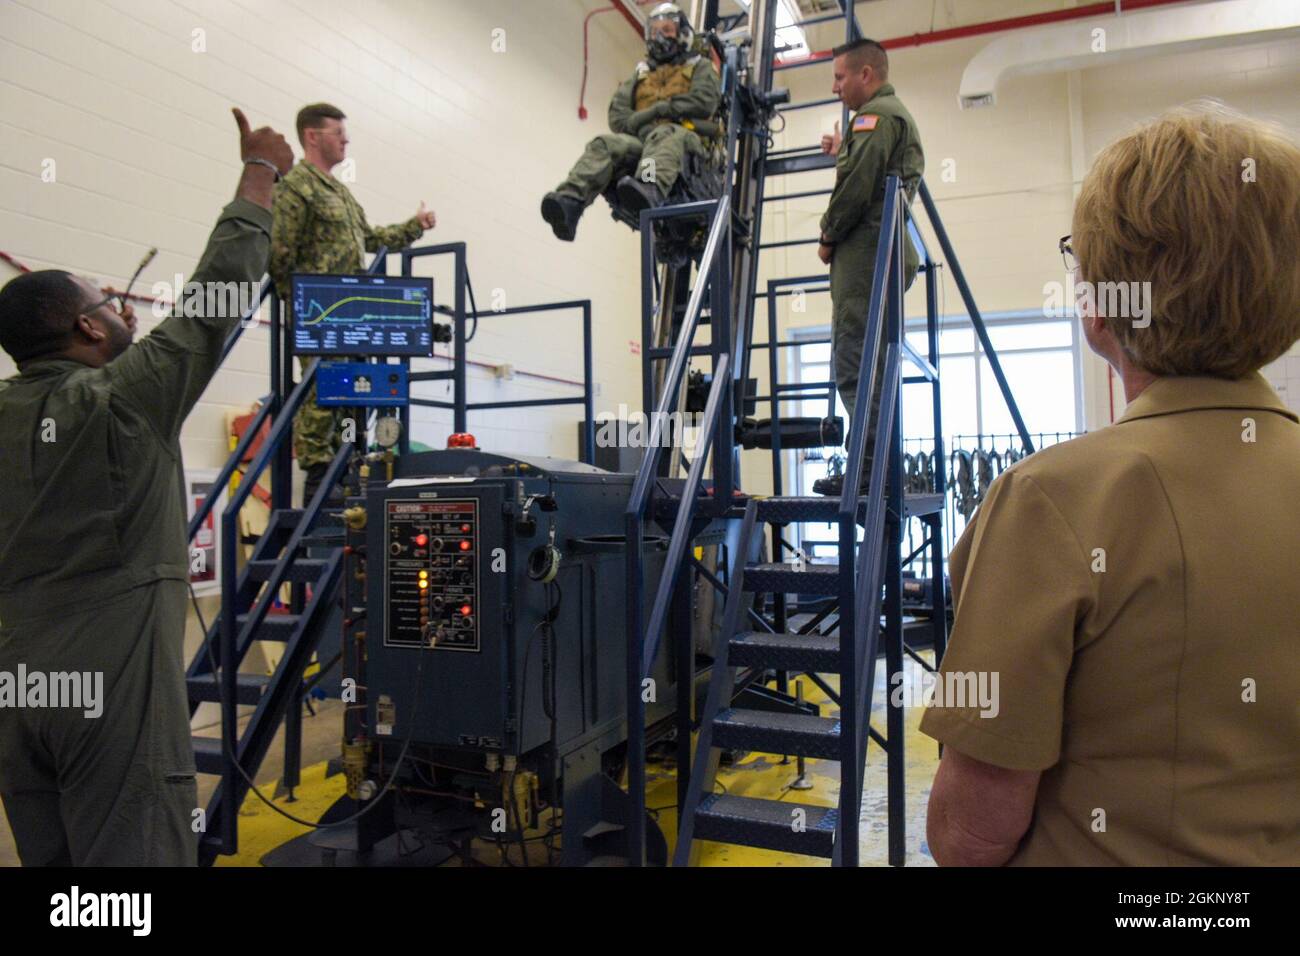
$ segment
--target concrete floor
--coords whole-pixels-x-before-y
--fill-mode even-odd
[[[305,819],[317,819],[344,791],[343,775],[325,778],[326,762],[339,754],[342,705],[334,701],[316,703],[316,715],[304,717],[302,785],[290,801],[285,795],[272,800],[278,808]],[[806,770],[814,788],[802,791],[788,789],[796,774],[794,760],[782,765],[780,757],[750,753],[734,766],[719,772],[719,783],[733,794],[831,806],[838,801],[838,764],[809,759]],[[905,709],[906,862],[907,866],[934,865],[924,840],[926,806],[938,759],[936,742],[918,732],[921,708]],[[250,793],[240,811],[240,854],[219,859],[220,866],[256,866],[265,853],[310,829],[286,820]],[[878,746],[870,746],[865,774],[860,847],[862,865],[887,865],[887,850],[885,758]],[[698,862],[704,866],[826,866],[829,862],[818,858],[702,842]],[[646,805],[653,808],[671,846],[676,822],[674,774],[670,766],[651,765]],[[283,747],[281,732],[258,775],[259,789],[272,799],[282,769]],[[883,662],[877,668],[872,724],[883,734],[885,729],[885,678]],[[7,822],[0,814],[0,865],[11,866],[19,863]],[[486,844],[475,849],[475,857],[486,863],[500,863],[497,847]],[[805,698],[826,705],[826,696],[805,679]],[[206,803],[216,778],[200,777],[200,803]],[[544,862],[545,852],[539,841],[530,846],[530,860],[535,864]],[[910,670],[919,666],[907,658],[905,665]],[[822,714],[833,715],[836,710],[824,706]]]

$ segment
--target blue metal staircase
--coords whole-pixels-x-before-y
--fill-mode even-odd
[[[286,729],[284,782],[290,793],[298,781],[304,673],[318,647],[339,589],[343,556],[341,514],[324,508],[330,489],[343,478],[358,444],[343,443],[313,499],[302,510],[290,507],[292,421],[315,380],[317,365],[313,360],[291,392],[284,386],[292,380],[292,359],[285,348],[280,302],[269,279],[264,285],[258,302],[226,341],[223,361],[263,301],[268,303],[271,320],[271,390],[188,524],[188,539],[192,542],[268,421],[270,433],[239,479],[221,514],[221,608],[188,667],[186,680],[192,717],[205,701],[219,704],[221,735],[192,737],[197,772],[221,777],[205,810],[198,862],[209,865],[217,856],[238,851],[238,810],[282,723]],[[242,569],[238,567],[240,513],[268,466],[271,479],[271,516]],[[239,672],[250,651],[258,641],[284,645],[271,675]],[[272,611],[285,584],[292,596],[284,614]],[[254,707],[241,734],[238,727],[238,707]],[[386,263],[387,250],[378,251],[369,271],[381,271]],[[366,428],[358,428],[360,442],[365,441]]]
[[[644,687],[670,621],[678,662],[678,831],[674,865],[688,865],[701,839],[828,857],[837,865],[857,866],[863,780],[868,741],[873,740],[887,753],[889,863],[904,861],[903,712],[889,701],[884,735],[869,725],[877,659],[882,649],[891,676],[903,668],[903,566],[928,550],[932,573],[932,639],[936,668],[946,645],[942,539],[944,475],[936,475],[933,494],[904,494],[901,403],[903,384],[921,384],[931,389],[936,460],[943,461],[938,342],[938,269],[908,209],[908,195],[898,177],[889,175],[863,351],[841,498],[783,496],[783,450],[817,444],[807,421],[782,418],[781,405],[825,390],[829,407],[820,432],[834,435],[834,383],[779,383],[777,349],[801,344],[777,339],[776,300],[824,276],[769,280],[766,293],[757,292],[757,255],[764,249],[817,244],[817,238],[761,243],[763,204],[831,193],[830,189],[764,196],[765,176],[829,168],[835,161],[814,146],[770,153],[762,132],[728,144],[727,193],[719,200],[674,348],[644,351],[646,406],[669,412],[690,358],[708,356],[712,363],[712,386],[686,484],[659,479],[657,436],[653,436],[628,510],[628,789],[636,820],[645,797]],[[723,749],[839,761],[841,792],[834,808],[713,793]],[[714,634],[706,700],[696,720],[685,658],[692,658],[682,576],[700,563],[687,559],[689,545],[714,524],[740,521],[725,580],[704,576],[726,598],[721,625]],[[724,64],[723,89],[735,130],[742,75],[751,88],[750,100],[774,104],[784,98],[771,88],[774,72],[825,61],[774,62],[775,0],[751,4],[751,33],[756,48],[748,70],[733,57]],[[924,181],[918,192],[1028,453],[1034,449]],[[922,356],[903,338],[904,242],[915,243],[926,279],[928,349]],[[643,521],[671,527],[668,565],[647,617],[643,614],[638,556]],[[785,526],[806,521],[830,522],[837,530],[838,562],[825,565],[786,560]],[[740,494],[737,446],[771,448],[774,496],[761,499]],[[804,673],[830,697],[839,714],[826,716],[778,703],[790,673]],[[648,243],[655,218],[699,214],[698,203],[643,213],[643,330],[649,332],[655,287]],[[770,394],[753,396],[748,376],[752,351],[768,349]],[[739,690],[774,682],[778,706],[758,709],[739,705]],[[816,613],[792,630],[786,601],[795,594],[824,599]],[[709,346],[693,345],[706,286],[712,291]],[[868,472],[864,473],[867,413],[876,389],[881,396]],[[904,557],[903,528],[914,517],[926,527],[923,545]],[[768,302],[768,341],[754,344],[752,332],[758,299]],[[742,419],[746,407],[768,402],[772,414],[760,429]],[[849,5],[841,0],[841,13],[805,21],[811,23],[844,17],[849,40],[860,35]],[[644,838],[630,832],[628,863],[642,865]],[[770,528],[771,560],[754,560],[762,528]],[[704,461],[713,457],[713,487],[701,486]],[[782,112],[837,102],[820,100],[780,107]],[[793,424],[798,440],[783,442],[783,429]],[[658,378],[652,363],[666,360],[669,370]],[[884,354],[883,375],[875,381],[879,355]],[[905,359],[917,372],[903,376]]]

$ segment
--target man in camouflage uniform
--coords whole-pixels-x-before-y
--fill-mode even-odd
[[[885,177],[891,174],[900,176],[909,204],[914,197],[925,166],[917,125],[888,82],[888,59],[885,50],[873,40],[861,39],[835,48],[833,91],[853,113],[846,135],[823,138],[822,150],[837,153],[835,186],[820,227],[819,258],[830,267],[830,289],[832,301],[833,366],[839,394],[847,410],[853,410],[858,389],[859,370],[867,331],[868,308],[885,199]],[[878,386],[872,397],[868,417],[864,482],[869,475],[875,423],[882,395]],[[905,241],[904,283],[910,288],[920,261],[911,241]],[[840,495],[843,478],[836,476],[814,482],[814,490],[821,494]],[[876,363],[877,383],[884,369],[882,348]]]
[[[673,3],[662,3],[653,10],[646,26],[648,59],[638,64],[634,75],[620,86],[611,100],[608,116],[611,132],[592,139],[564,182],[544,197],[540,211],[559,239],[572,242],[581,213],[615,180],[619,204],[634,215],[663,203],[678,177],[689,154],[706,155],[706,140],[717,136],[721,126],[715,120],[720,101],[720,81],[710,59],[692,51],[692,31],[682,11]]]
[[[383,245],[394,251],[408,246],[436,224],[435,215],[421,203],[416,214],[403,223],[375,229],[368,224],[364,212],[347,187],[330,173],[344,159],[348,142],[343,113],[334,106],[322,103],[305,106],[298,114],[296,128],[305,155],[276,188],[273,210],[274,224],[269,272],[281,297],[287,302],[292,273],[329,274],[361,273],[364,269],[363,253],[376,251]],[[340,446],[343,408],[317,406],[314,383],[294,420],[294,449],[299,466],[305,471],[304,504],[309,502]],[[307,364],[300,358],[300,371]]]

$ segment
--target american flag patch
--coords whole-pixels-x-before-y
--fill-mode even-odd
[[[853,132],[873,131],[876,127],[880,117],[874,114],[863,114],[854,118],[851,128]]]

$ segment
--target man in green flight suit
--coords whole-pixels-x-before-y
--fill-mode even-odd
[[[692,51],[692,30],[683,12],[674,3],[662,3],[652,10],[646,26],[647,60],[638,64],[635,73],[617,89],[611,101],[608,116],[611,132],[593,138],[564,181],[542,199],[541,212],[558,239],[572,242],[582,213],[614,180],[620,205],[633,214],[662,205],[679,176],[689,154],[704,156],[721,128],[716,119],[720,101],[720,81],[710,59]]]
[[[269,257],[273,181],[292,166],[292,149],[280,134],[266,127],[253,131],[236,109],[244,171],[234,200],[223,209],[178,307],[152,333],[132,345],[137,322],[129,305],[66,271],[46,270],[19,276],[0,289],[0,344],[18,364],[19,374],[0,383],[0,479],[7,492],[0,500],[0,676],[22,673],[102,675],[101,717],[76,708],[31,706],[0,698],[0,793],[23,865],[195,865],[197,857],[195,769],[183,655],[189,565],[179,432],[183,423],[217,369],[224,341],[242,317],[211,303],[225,300],[193,289],[257,288]]]
[[[364,254],[385,247],[394,252],[410,245],[436,224],[436,216],[421,203],[415,215],[401,224],[372,228],[348,187],[331,173],[345,159],[348,139],[342,111],[326,102],[305,106],[297,115],[296,128],[305,156],[276,188],[273,210],[274,225],[269,272],[283,301],[288,299],[291,273],[354,274],[364,271]],[[304,504],[310,500],[341,445],[342,407],[318,407],[314,382],[294,419],[294,448],[299,467],[306,473]],[[300,370],[307,364],[300,359]]]
[[[891,174],[900,176],[909,203],[914,198],[925,164],[917,125],[888,82],[888,54],[876,41],[863,38],[834,48],[834,92],[853,114],[846,134],[823,137],[822,150],[837,153],[835,185],[821,225],[819,256],[829,266],[832,307],[833,364],[836,384],[845,408],[852,412],[858,388],[859,369],[867,330],[868,308],[884,204],[885,177]],[[870,473],[874,426],[882,394],[876,389],[868,415],[864,483]],[[910,287],[920,263],[912,242],[906,241],[904,282]],[[841,476],[818,479],[813,488],[819,494],[840,495],[842,486]],[[876,374],[878,382],[885,366],[878,360]]]

